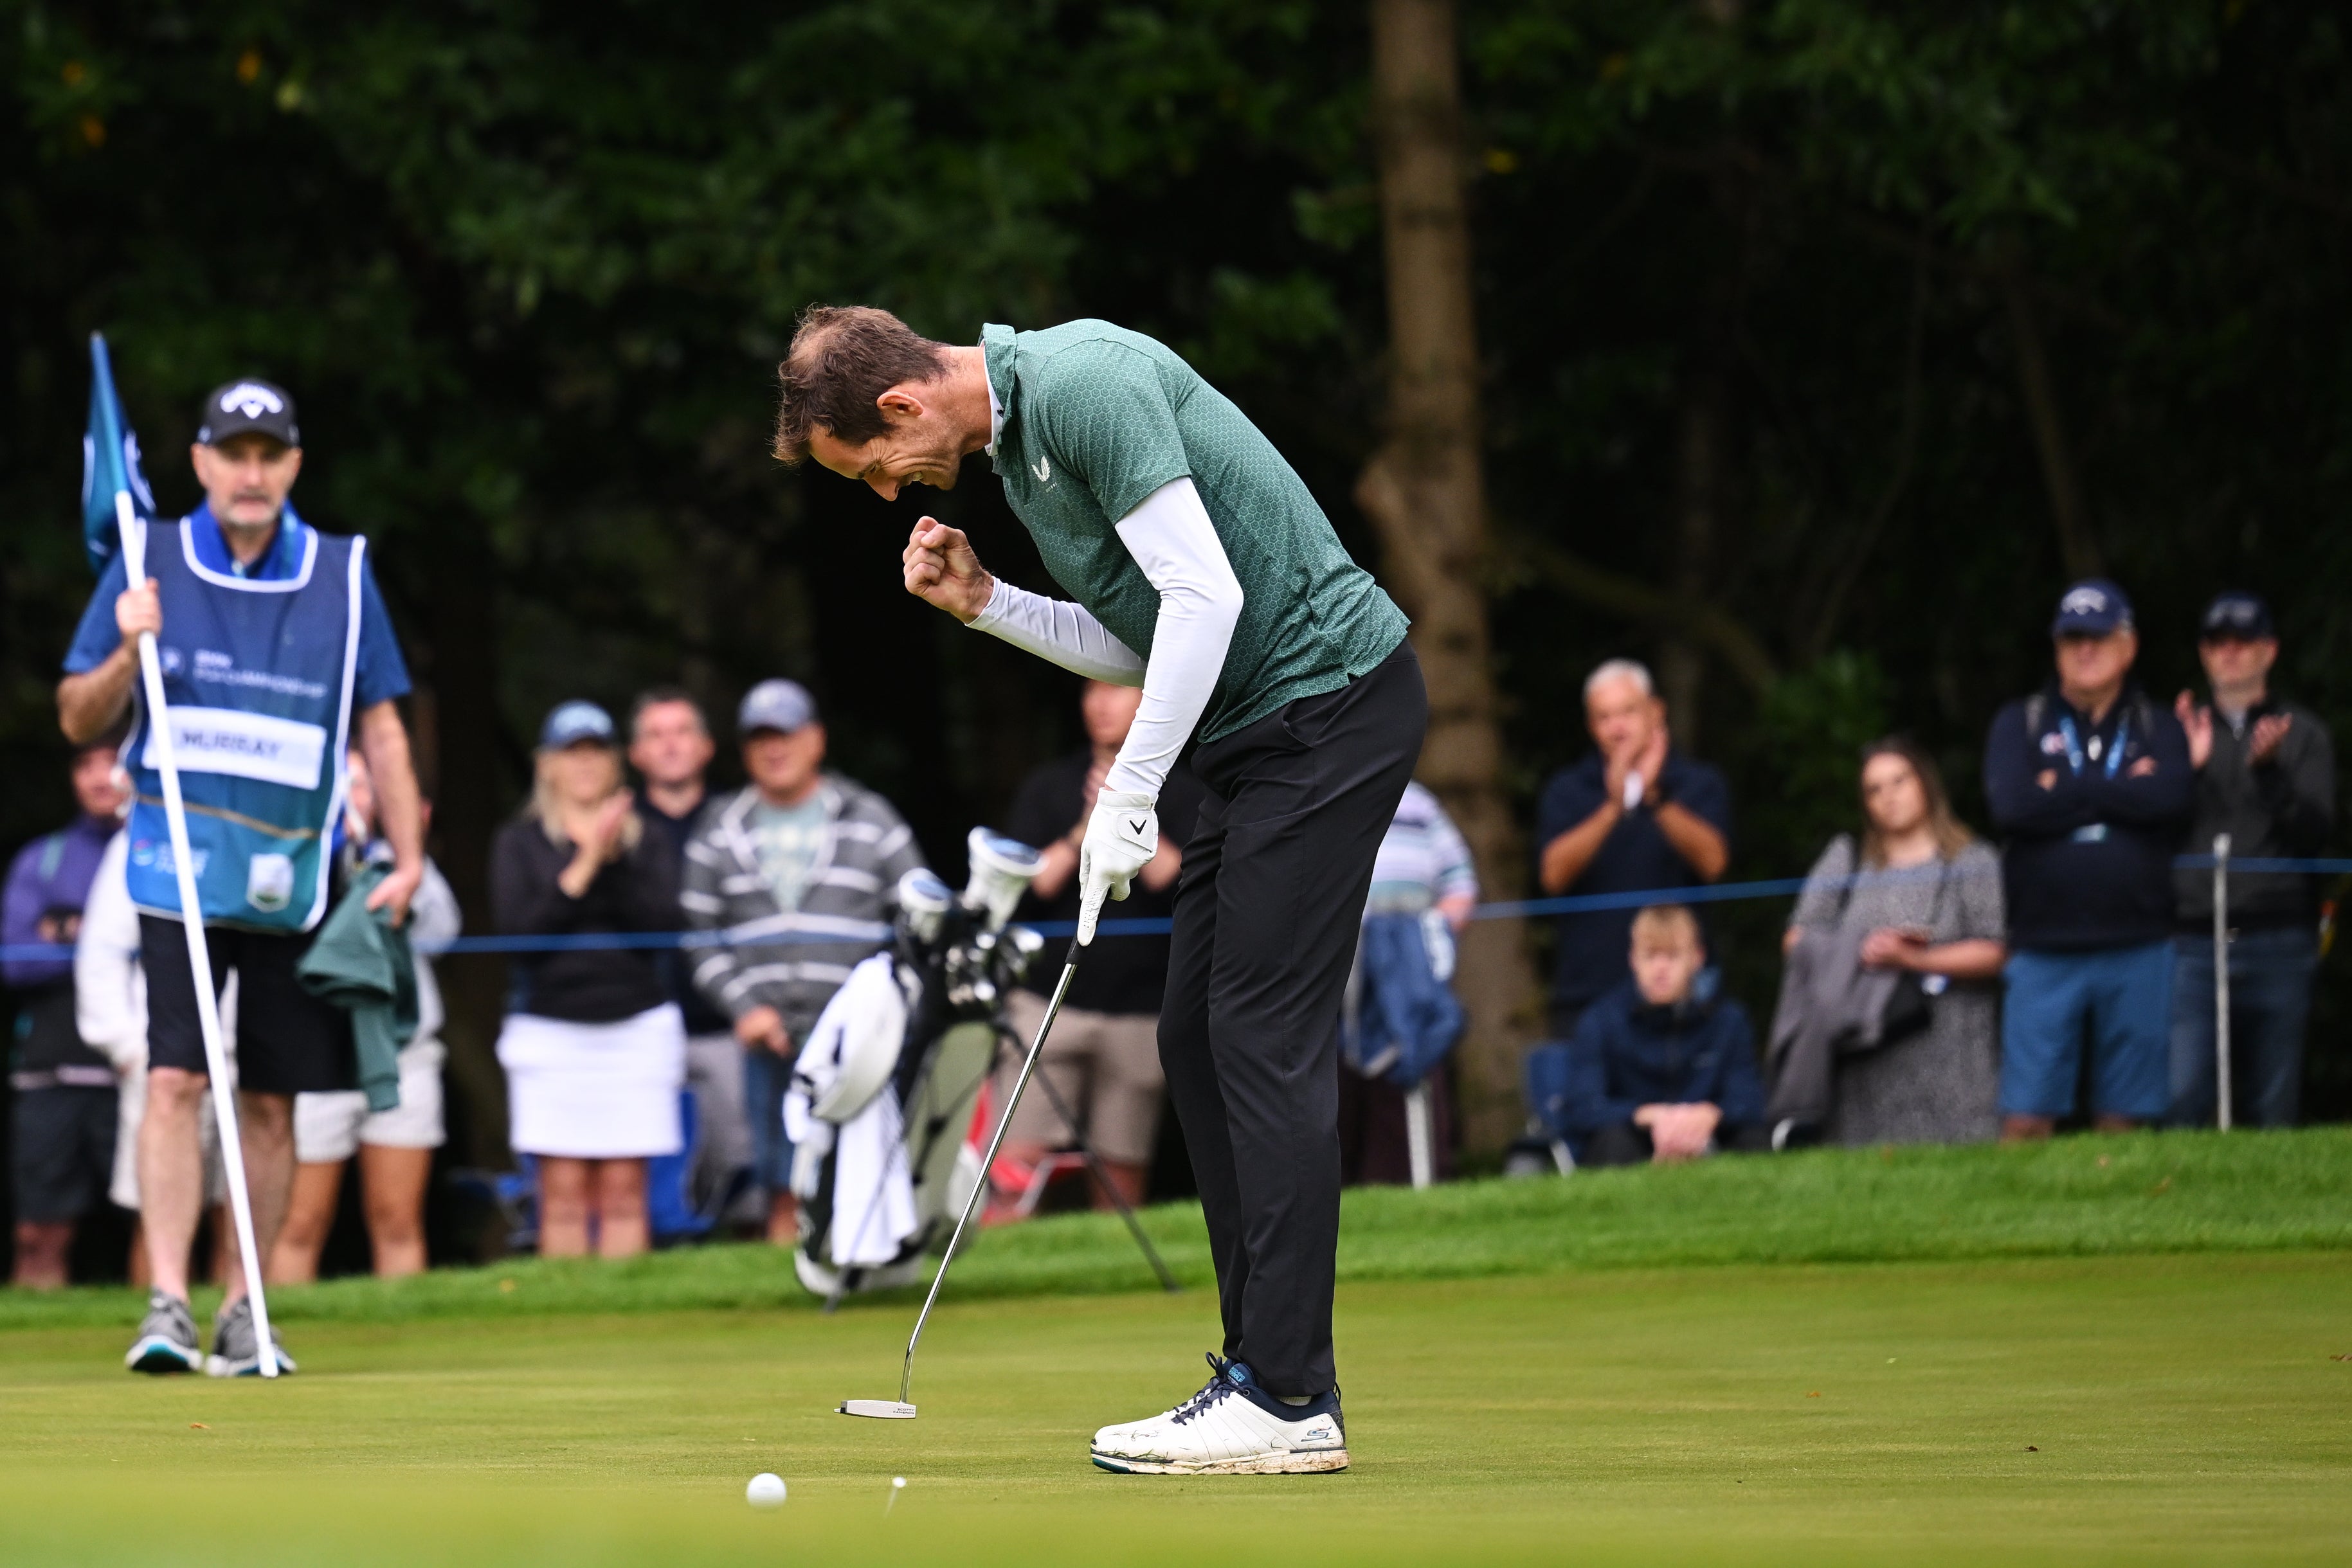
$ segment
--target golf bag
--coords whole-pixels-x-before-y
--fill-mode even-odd
[[[898,883],[899,914],[891,947],[860,963],[830,1002],[797,1057],[782,1114],[794,1146],[792,1187],[799,1202],[800,1239],[793,1256],[797,1277],[807,1290],[828,1298],[910,1284],[921,1277],[925,1254],[944,1251],[960,1210],[983,1174],[966,1140],[978,1098],[997,1061],[1004,995],[1024,975],[1043,939],[1005,924],[1041,862],[1036,850],[976,828],[969,837],[971,877],[961,896],[928,870],[911,871]]]

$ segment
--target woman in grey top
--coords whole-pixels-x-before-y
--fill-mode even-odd
[[[1998,1131],[1999,977],[2007,955],[2000,858],[1955,819],[1936,766],[1924,751],[1906,740],[1887,739],[1865,747],[1860,780],[1864,826],[1859,841],[1842,833],[1811,868],[1784,937],[1784,954],[1810,937],[1859,934],[1864,964],[1919,972],[1930,995],[1930,1021],[1925,1030],[1872,1051],[1841,1056],[1836,1061],[1833,1103],[1825,1134],[1839,1144],[1985,1141]]]

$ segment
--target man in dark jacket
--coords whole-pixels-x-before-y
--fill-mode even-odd
[[[2211,853],[2218,835],[2228,834],[2232,860],[2304,858],[2322,853],[2334,822],[2335,765],[2330,731],[2310,710],[2273,697],[2268,676],[2280,650],[2269,608],[2257,594],[2234,591],[2216,597],[2201,622],[2199,652],[2210,685],[2211,706],[2200,706],[2184,691],[2175,704],[2197,775],[2195,811],[2185,843],[2189,854]],[[2231,1049],[2238,1117],[2261,1127],[2293,1126],[2298,1118],[2305,1030],[2317,956],[2317,887],[2308,874],[2239,873],[2231,870],[2227,896]],[[2216,1116],[2216,1014],[2211,873],[2184,869],[2176,873],[2179,917],[2171,1039],[2171,1123],[2179,1125],[2208,1125]]]
[[[2011,925],[2000,1101],[2006,1140],[2047,1137],[2074,1109],[2084,1030],[2092,1035],[2092,1111],[2101,1130],[2121,1131],[2163,1116],[2169,1103],[2168,1038],[2175,911],[2170,863],[2189,817],[2194,777],[2183,728],[2129,678],[2137,646],[2130,602],[2112,581],[2090,579],[2067,590],[2053,626],[2058,677],[2040,693],[2004,706],[1993,721],[1985,747],[1985,789],[1995,824],[2007,838],[2003,871]]]
[[[1697,921],[1685,905],[1646,907],[1632,921],[1631,976],[1584,1010],[1569,1045],[1568,1087],[1559,1118],[1564,1130],[1580,1140],[1578,1163],[1591,1166],[1682,1160],[1724,1150],[1758,1150],[1770,1146],[1762,1085],[1757,1070],[1750,1021],[1737,1001],[1702,998],[1694,994],[1706,956]]]

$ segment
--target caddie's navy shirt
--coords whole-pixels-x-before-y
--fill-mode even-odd
[[[362,560],[361,621],[353,690],[353,712],[407,695],[411,681],[373,572],[372,561]],[[129,585],[124,557],[119,551],[109,564],[85,610],[62,668],[68,674],[83,674],[103,663],[122,643],[114,617],[114,602]],[[209,510],[202,508],[190,521],[209,524],[190,528],[198,561],[207,569],[258,580],[282,580],[297,574],[303,556],[295,530],[280,525],[268,549],[250,566],[238,566]]]

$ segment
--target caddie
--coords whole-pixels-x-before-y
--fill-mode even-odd
[[[1419,756],[1428,704],[1402,613],[1349,556],[1304,483],[1242,412],[1159,341],[1096,319],[1027,333],[989,324],[976,347],[929,342],[881,309],[815,308],[804,314],[784,361],[774,455],[788,465],[808,457],[893,499],[909,482],[952,488],[965,456],[985,450],[1052,576],[1076,603],[1020,590],[986,572],[962,532],[923,517],[902,553],[905,587],[962,622],[1091,678],[1142,687],[1140,709],[1107,776],[1081,843],[1079,942],[1091,943],[1105,897],[1120,898],[1157,849],[1156,801],[1171,766],[1197,736],[1193,770],[1207,788],[1178,880],[1160,1052],[1202,1195],[1219,1284],[1224,1341],[1207,1386],[1162,1415],[1097,1432],[1092,1460],[1114,1472],[1277,1473],[1340,1470],[1348,1462],[1331,1336],[1340,1179],[1335,1056],[1338,1016],[1377,851]]]
[[[223,385],[205,399],[190,458],[206,500],[186,518],[150,528],[143,584],[131,585],[121,553],[109,565],[80,622],[57,695],[62,729],[77,745],[105,731],[135,704],[140,633],[155,632],[215,992],[233,969],[240,979],[236,1040],[238,1117],[257,1249],[267,1259],[285,1215],[295,1166],[291,1109],[296,1093],[351,1088],[354,1072],[348,1017],[296,984],[295,967],[328,907],[332,831],[341,814],[347,747],[356,743],[370,767],[394,867],[370,901],[402,919],[424,872],[419,794],[397,701],[410,680],[360,537],[325,535],[301,520],[288,499],[303,461],[293,401],[282,388],[251,378]],[[201,1354],[188,1299],[188,1260],[203,1196],[197,1113],[209,1082],[149,713],[139,701],[122,757],[134,782],[126,879],[140,917],[149,1019],[148,1103],[138,1146],[143,1233],[153,1290],[127,1364],[135,1372],[254,1375],[261,1367],[242,1257],[232,1267],[208,1357]],[[273,1344],[279,1371],[293,1372],[293,1360]]]

